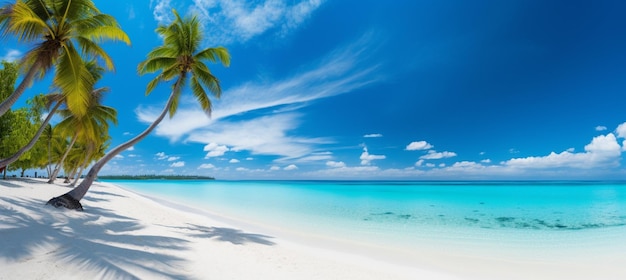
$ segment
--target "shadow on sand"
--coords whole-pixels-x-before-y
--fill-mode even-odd
[[[244,245],[250,243],[254,243],[271,246],[276,244],[268,239],[270,239],[274,237],[271,236],[244,232],[238,229],[218,227],[210,227],[192,224],[188,224],[188,227],[176,227],[161,225],[166,227],[178,229],[184,231],[188,236],[196,238],[207,238],[230,243],[237,245]]]
[[[77,212],[55,209],[51,206],[44,206],[46,201],[34,199],[16,199],[0,197],[0,201],[9,207],[0,206],[0,257],[8,262],[24,262],[45,254],[86,271],[93,271],[99,278],[116,279],[139,279],[141,275],[135,275],[132,271],[142,271],[142,275],[153,275],[159,278],[190,279],[190,276],[183,273],[182,265],[186,260],[166,253],[170,250],[187,250],[189,245],[187,240],[172,237],[141,235],[133,232],[144,227],[140,222],[129,217],[100,208],[91,206],[87,212]],[[24,210],[33,212],[41,216],[33,217],[26,215]],[[20,187],[4,183],[10,187]]]

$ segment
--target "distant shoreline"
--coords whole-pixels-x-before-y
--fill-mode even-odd
[[[111,180],[215,180],[215,178],[207,176],[189,175],[107,175],[103,176],[98,176],[98,179]]]

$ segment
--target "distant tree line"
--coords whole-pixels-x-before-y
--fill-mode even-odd
[[[157,179],[160,180],[213,180],[216,178],[207,176],[187,175],[106,175],[104,176],[98,176],[99,179],[125,180],[153,180]]]

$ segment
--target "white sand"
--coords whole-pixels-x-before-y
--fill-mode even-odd
[[[29,179],[15,179],[6,181],[0,180],[0,279],[325,279],[626,279],[625,255],[607,256],[590,263],[562,262],[551,263],[490,259],[452,252],[426,252],[404,255],[374,248],[360,248],[338,241],[321,243],[301,235],[275,229],[271,230],[143,196],[109,184],[96,183],[82,201],[85,211],[80,212],[44,206],[47,200],[70,190],[61,184],[50,185],[41,180]]]

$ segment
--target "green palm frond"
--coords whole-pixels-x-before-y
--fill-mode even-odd
[[[209,89],[209,90],[216,98],[220,98],[221,94],[221,88],[219,83],[219,79],[212,75],[208,67],[202,62],[199,62],[194,65],[193,71],[194,77],[197,77],[202,84]]]
[[[65,51],[59,60],[56,70],[57,74],[54,78],[54,83],[66,97],[66,103],[68,108],[78,116],[82,116],[86,114],[89,98],[89,94],[93,87],[94,81],[93,77],[85,66],[78,52],[70,45],[65,47]]]
[[[79,44],[81,48],[81,52],[88,58],[101,58],[104,62],[107,70],[114,70],[114,66],[112,58],[97,44],[92,41],[87,39],[83,37],[79,37],[76,39]]]
[[[90,39],[96,42],[96,43],[100,43],[106,41],[116,41],[125,43],[130,44],[130,40],[127,34],[122,30],[119,27],[107,25],[109,26],[98,26],[84,31],[81,35]]]
[[[183,91],[179,89],[179,90],[174,89],[172,93],[173,97],[171,105],[169,108],[169,115],[171,119],[175,114],[177,112],[180,96],[182,92]]]
[[[226,48],[222,47],[218,47],[214,48],[208,48],[201,51],[195,55],[195,59],[200,60],[207,60],[213,63],[221,63],[227,67],[230,65],[230,56]]]
[[[36,70],[34,80],[41,79],[50,69],[55,69],[53,81],[55,87],[61,90],[66,96],[67,106],[77,114],[81,115],[85,113],[87,104],[86,99],[93,86],[93,81],[85,72],[79,60],[96,59],[109,70],[113,70],[114,66],[111,58],[99,44],[106,41],[123,42],[130,44],[128,36],[121,28],[114,17],[100,12],[92,0],[16,0],[14,4],[8,4],[0,7],[0,28],[3,36],[11,35],[17,37],[18,41],[35,42],[35,47],[26,53],[21,60],[21,72],[26,73],[31,69]]]
[[[205,90],[198,81],[196,77],[197,76],[192,76],[190,80],[190,85],[194,96],[200,105],[207,115],[210,115],[212,109],[211,102]]]
[[[19,41],[24,41],[29,42],[40,38],[40,34],[51,31],[45,21],[47,18],[42,18],[25,3],[21,1],[17,1],[16,3],[6,7],[0,20],[2,20],[3,30],[3,35],[15,35]]]
[[[177,58],[173,57],[155,57],[147,60],[139,66],[138,72],[142,74],[149,73],[153,73],[158,71],[164,69],[175,67],[177,62]]]
[[[212,75],[210,70],[204,62],[221,63],[225,66],[230,65],[230,56],[226,48],[220,47],[199,50],[202,43],[202,34],[199,20],[194,16],[182,18],[177,11],[173,10],[175,18],[173,22],[168,25],[161,25],[155,30],[163,39],[163,45],[155,48],[148,54],[146,59],[138,65],[138,74],[161,72],[147,84],[146,94],[152,92],[159,83],[176,79],[172,87],[171,97],[172,101],[168,110],[171,118],[175,113],[178,107],[180,97],[187,82],[190,82],[191,91],[202,108],[209,115],[211,111],[211,101],[208,95],[207,90],[218,99],[222,93],[218,78]]]

